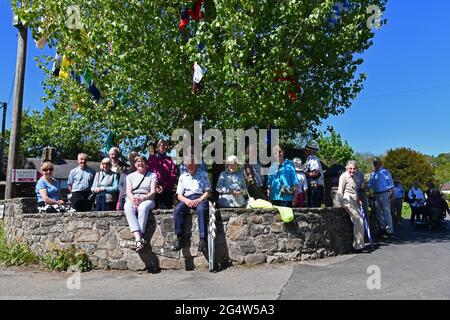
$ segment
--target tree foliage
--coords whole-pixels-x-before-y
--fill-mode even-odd
[[[83,152],[88,154],[92,160],[100,160],[101,156],[99,150],[102,150],[105,132],[99,124],[91,123],[79,115],[74,113],[64,112],[60,109],[53,110],[49,108],[45,108],[42,112],[35,111],[31,112],[27,111],[22,116],[21,136],[20,153],[25,157],[41,157],[43,148],[50,146],[55,147],[63,159],[76,159],[78,153]]]
[[[389,169],[393,177],[397,179],[401,182],[405,189],[410,189],[414,181],[418,181],[424,189],[429,182],[435,182],[435,169],[427,160],[426,156],[418,152],[408,148],[399,148],[395,149],[389,150],[384,160],[384,166]]]
[[[360,55],[372,45],[373,32],[365,25],[370,15],[366,11],[368,6],[374,4],[384,10],[386,0],[354,0],[335,25],[330,23],[334,0],[286,0],[282,1],[254,0],[206,0],[205,18],[199,21],[191,21],[183,33],[177,28],[183,6],[193,1],[139,0],[118,1],[90,0],[44,0],[26,2],[20,8],[12,1],[14,10],[32,30],[35,40],[41,37],[40,26],[49,44],[71,59],[73,72],[79,76],[89,71],[102,94],[101,101],[95,101],[83,86],[76,81],[64,81],[51,76],[47,66],[53,57],[43,57],[39,63],[48,75],[45,85],[47,95],[46,100],[54,103],[56,109],[69,113],[74,112],[90,123],[102,123],[105,128],[114,129],[123,141],[130,141],[138,137],[169,136],[174,128],[191,128],[194,120],[203,120],[203,128],[266,128],[270,124],[283,130],[283,134],[291,136],[312,129],[329,116],[343,113],[362,89],[365,75],[356,71],[363,61]],[[201,94],[192,94],[192,68],[195,61],[208,69]],[[67,7],[79,4],[82,29],[69,29],[68,24]],[[296,101],[289,100],[289,92],[295,90],[295,83],[303,86]],[[279,76],[294,79],[294,85],[289,81],[273,81]],[[146,139],[132,143],[148,143]]]
[[[450,153],[443,153],[445,154],[441,154],[435,159],[436,161],[436,180],[437,180],[439,184],[449,183],[450,181]]]
[[[343,141],[340,135],[333,130],[332,130],[328,136],[323,136],[318,139],[318,143],[319,149],[318,155],[323,162],[330,166],[337,163],[345,166],[349,160],[355,159],[355,154],[353,150],[350,146],[347,141]]]

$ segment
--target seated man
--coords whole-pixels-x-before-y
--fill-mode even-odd
[[[426,202],[426,207],[427,211],[430,221],[430,228],[434,228],[438,227],[441,220],[445,219],[445,215],[446,213],[450,214],[449,206],[440,193],[437,189],[433,188],[434,189],[430,189],[428,198]]]
[[[173,213],[174,217],[174,230],[177,237],[172,251],[179,251],[185,245],[184,241],[188,239],[183,239],[185,215],[190,213],[190,209],[195,209],[198,217],[198,224],[200,240],[198,250],[204,252],[207,248],[207,229],[209,218],[209,204],[207,200],[211,187],[208,177],[207,172],[198,170],[194,155],[186,158],[184,162],[188,171],[180,175],[177,188],[177,197],[180,202],[178,204],[174,209]]]

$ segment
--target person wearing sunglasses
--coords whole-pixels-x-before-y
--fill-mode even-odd
[[[44,162],[41,166],[42,177],[38,181],[35,189],[38,203],[38,207],[43,207],[47,205],[63,205],[64,201],[60,199],[60,190],[57,181],[53,177],[54,168],[52,162]]]

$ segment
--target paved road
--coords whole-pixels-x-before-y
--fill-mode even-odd
[[[302,299],[450,299],[450,232],[412,231],[406,224],[396,239],[387,243],[380,243],[380,247],[372,254],[350,255],[307,263],[250,268],[242,267],[235,267],[213,274],[206,271],[164,271],[158,274],[113,271],[109,272],[98,271],[81,274],[80,281],[80,289],[74,289],[78,283],[72,274],[31,270],[26,271],[19,268],[0,269],[0,299],[237,299]],[[380,289],[368,290],[367,279],[372,275],[367,273],[368,266],[378,266],[381,274]]]

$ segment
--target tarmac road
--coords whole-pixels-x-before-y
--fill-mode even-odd
[[[401,231],[394,240],[380,244],[377,250],[369,254],[349,255],[306,263],[295,263],[284,265],[268,265],[251,268],[245,267],[233,267],[218,273],[210,273],[204,270],[190,271],[164,271],[158,274],[140,273],[125,271],[96,271],[82,274],[76,279],[77,274],[50,272],[35,269],[13,268],[0,268],[0,299],[133,299],[159,299],[163,300],[206,299],[268,300],[281,299],[305,300],[314,299],[450,299],[450,232],[433,232],[422,230],[413,231],[406,223]]]

